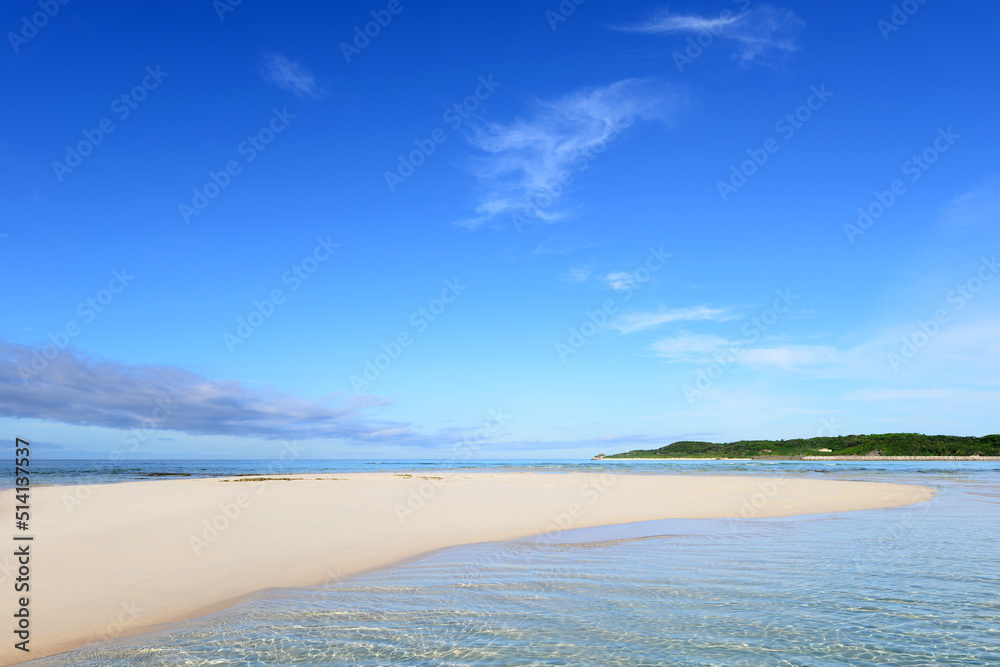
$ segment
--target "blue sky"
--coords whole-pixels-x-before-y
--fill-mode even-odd
[[[5,287],[0,333],[0,424],[50,458],[272,458],[292,439],[306,458],[435,457],[578,457],[690,439],[721,440],[903,431],[979,435],[998,432],[1000,180],[993,30],[1000,7],[941,3],[567,2],[210,2],[167,4],[16,0],[3,11],[5,91],[0,142],[0,273]]]

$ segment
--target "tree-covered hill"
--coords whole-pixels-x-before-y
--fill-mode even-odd
[[[855,435],[784,440],[752,440],[727,443],[718,443],[691,441],[679,441],[657,449],[637,450],[611,455],[604,458],[744,458],[765,456],[780,457],[803,456],[864,456],[877,451],[883,456],[1000,456],[1000,435],[996,434],[982,437],[971,437],[906,433]]]

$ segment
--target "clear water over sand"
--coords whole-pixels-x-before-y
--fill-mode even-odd
[[[770,520],[661,521],[565,533],[558,542],[493,543],[446,550],[409,564],[313,588],[272,590],[227,611],[144,635],[118,639],[27,664],[36,665],[434,665],[438,664],[571,665],[1000,665],[1000,467],[994,463],[708,462],[601,462],[601,469],[635,472],[804,476],[926,484],[940,489],[934,501],[905,508]],[[594,469],[595,464],[548,463],[541,469]],[[511,462],[503,466],[528,467],[528,462]],[[421,467],[455,467],[446,462]]]

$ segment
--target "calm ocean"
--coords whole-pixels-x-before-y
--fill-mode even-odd
[[[445,550],[405,565],[312,588],[270,590],[225,611],[142,635],[118,639],[27,664],[34,666],[319,665],[628,665],[853,666],[1000,665],[1000,465],[996,462],[927,462],[541,461],[441,461],[153,462],[105,463],[33,461],[34,483],[99,483],[148,478],[149,473],[189,473],[193,476],[269,473],[472,469],[791,476],[926,484],[939,490],[933,502],[905,508],[766,520],[669,520],[566,532],[561,543],[527,541],[484,544]]]

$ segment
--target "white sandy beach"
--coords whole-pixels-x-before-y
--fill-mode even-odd
[[[777,478],[517,473],[434,473],[406,475],[387,473],[295,476],[291,481],[162,480],[81,487],[40,487],[31,491],[30,593],[31,651],[26,654],[13,648],[14,579],[18,570],[11,546],[0,559],[3,593],[0,599],[6,624],[0,662],[10,664],[55,653],[99,639],[135,633],[158,624],[187,619],[227,606],[247,595],[271,587],[311,585],[381,567],[447,546],[519,538],[564,528],[579,528],[667,518],[762,518],[896,507],[929,500],[934,492],[928,487],[880,483]],[[14,491],[0,493],[5,520],[13,524]]]

